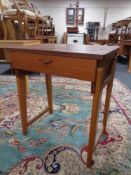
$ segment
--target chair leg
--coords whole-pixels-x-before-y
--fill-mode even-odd
[[[21,19],[19,19],[19,31],[20,35],[19,33],[19,39],[23,39],[23,26],[24,28],[23,20]]]
[[[5,21],[5,20],[2,21],[4,33],[4,40],[7,40],[7,27]]]
[[[28,21],[26,16],[24,19],[24,31],[25,39],[28,39],[29,38],[28,31]]]
[[[38,25],[37,20],[35,20],[35,22],[34,26],[35,24],[34,29],[34,38],[37,39],[37,35]]]

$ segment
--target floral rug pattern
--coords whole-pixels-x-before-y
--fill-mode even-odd
[[[46,114],[28,128],[28,136],[22,136],[17,93],[15,77],[11,76],[3,77],[5,76],[0,76],[0,175],[47,175],[105,175],[131,175],[131,104],[131,91],[116,79],[114,82],[108,121],[107,130],[101,137],[94,152],[93,159],[95,162],[91,169],[87,168],[85,164],[87,156],[88,149],[87,145],[88,141],[88,135],[90,124],[90,117],[92,100],[92,96],[90,93],[90,83],[78,80],[56,77],[53,78],[53,103],[54,111],[52,115]],[[28,117],[30,118],[47,106],[46,90],[44,82],[44,77],[40,76],[41,77],[30,77],[30,89],[27,96],[28,106]],[[104,94],[103,96],[99,119],[98,130],[97,128],[98,133],[101,131],[102,121]]]

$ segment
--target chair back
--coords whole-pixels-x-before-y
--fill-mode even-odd
[[[41,13],[36,4],[32,3],[30,3],[30,7],[32,12],[33,12],[37,15],[41,15]]]
[[[17,0],[17,3],[20,9],[30,10],[29,9],[29,3],[27,1],[23,0]]]
[[[9,0],[0,0],[0,4],[2,12],[3,10],[7,10],[12,9],[13,3],[13,1]]]

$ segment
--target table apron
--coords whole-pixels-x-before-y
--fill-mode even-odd
[[[95,59],[87,58],[80,58],[61,56],[50,55],[40,54],[24,53],[20,53],[12,51],[8,54],[10,54],[10,59],[12,63],[13,68],[16,69],[38,72],[42,72],[48,74],[63,76],[67,77],[80,79],[82,80],[86,80],[94,82],[96,77],[96,70],[97,62]]]

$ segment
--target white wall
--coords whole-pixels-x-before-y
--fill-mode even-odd
[[[131,0],[80,0],[80,7],[85,8],[85,12],[84,25],[79,27],[79,31],[82,32],[86,32],[86,22],[92,22],[90,21],[100,22],[100,25],[99,38],[104,38],[104,39],[108,38],[108,33],[111,29],[111,25],[112,23],[124,18],[131,16]],[[29,0],[35,3],[38,7],[43,15],[51,15],[49,16],[53,17],[56,31],[56,35],[58,38],[58,42],[61,42],[63,35],[64,32],[66,32],[66,26],[67,28],[66,21],[66,8],[70,6],[69,5],[70,3],[74,3],[77,1],[73,0]],[[108,9],[107,17],[106,22],[106,29],[103,31],[104,11],[105,7],[109,8]]]

